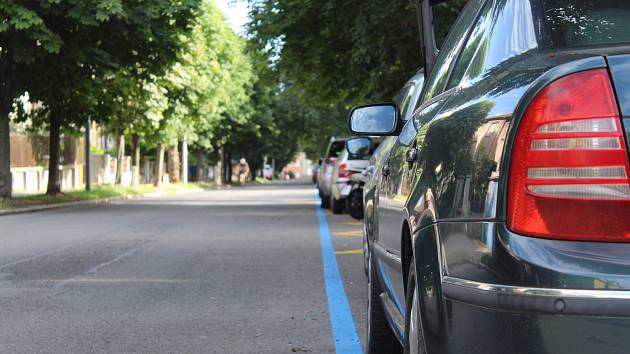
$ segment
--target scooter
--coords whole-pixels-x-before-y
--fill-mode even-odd
[[[350,179],[351,183],[351,189],[346,199],[346,210],[350,216],[358,220],[362,220],[364,215],[363,200],[363,188],[368,179],[368,172],[369,172],[367,168],[360,169],[350,169],[353,173]]]

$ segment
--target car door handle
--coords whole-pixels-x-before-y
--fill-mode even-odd
[[[416,148],[410,148],[406,153],[406,161],[411,164],[416,162],[418,160],[419,150]]]
[[[387,164],[383,166],[382,171],[382,175],[385,177],[389,176],[390,172],[391,168],[390,170],[390,166],[391,165]]]

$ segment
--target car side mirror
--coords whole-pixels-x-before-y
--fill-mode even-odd
[[[369,155],[371,151],[372,147],[372,139],[365,137],[359,137],[357,138],[353,138],[346,141],[346,149],[350,155],[363,156]]]
[[[349,117],[349,128],[352,133],[358,135],[384,136],[397,135],[400,129],[400,114],[397,105],[393,103],[381,103],[355,107],[351,111]]]

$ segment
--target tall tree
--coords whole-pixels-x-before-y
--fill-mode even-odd
[[[5,37],[12,38],[17,32],[25,42],[18,46],[6,38],[7,43],[14,46],[10,53],[7,49],[6,58],[14,65],[9,77],[19,77],[18,82],[22,83],[21,90],[28,90],[34,98],[43,102],[49,110],[50,150],[48,194],[57,194],[60,189],[58,176],[59,156],[59,134],[62,128],[76,129],[98,100],[82,91],[86,87],[91,87],[90,93],[99,93],[94,87],[99,79],[111,71],[123,67],[133,71],[137,75],[161,74],[174,59],[179,47],[180,35],[188,30],[188,24],[197,8],[199,0],[183,0],[175,2],[168,0],[134,0],[130,1],[112,0],[58,0],[53,2],[46,0],[29,1],[28,6],[0,5],[0,14],[10,22],[14,14],[28,12],[32,31],[20,33],[21,25],[13,25],[11,34],[5,29]],[[38,49],[42,43],[39,37],[46,39],[44,50]],[[28,60],[23,59],[25,54],[33,54]],[[0,44],[5,49],[4,37]]]
[[[203,0],[200,14],[195,20],[192,31],[184,40],[185,45],[177,61],[164,78],[164,87],[168,90],[169,108],[165,113],[165,128],[162,132],[162,141],[171,146],[184,138],[193,145],[193,149],[209,152],[216,151],[227,142],[237,126],[248,121],[252,111],[248,104],[250,99],[251,89],[255,81],[251,59],[247,54],[245,40],[234,34],[224,16],[212,0]]]
[[[38,11],[22,2],[18,3],[2,1],[0,5],[0,197],[10,197],[12,186],[10,166],[10,126],[9,115],[13,109],[13,103],[17,96],[23,92],[28,81],[22,75],[27,73],[25,66],[32,63],[35,58],[42,55],[59,52],[62,42],[60,36],[49,29],[42,16]]]
[[[346,106],[371,100],[390,100],[408,78],[422,66],[422,59],[414,0],[250,0],[252,21],[249,25],[249,32],[260,48],[268,50],[270,57],[276,58],[278,72],[306,93],[305,97],[310,103],[335,105],[341,103]],[[434,7],[438,39],[443,38],[466,0],[452,0]]]
[[[414,0],[248,0],[251,7],[251,21],[248,27],[251,40],[260,50],[265,52],[272,62],[270,67],[276,78],[277,93],[274,109],[275,121],[286,130],[294,132],[300,150],[305,151],[310,159],[317,159],[322,154],[331,135],[347,135],[346,121],[347,109],[353,105],[366,102],[391,100],[407,79],[423,65]],[[466,0],[452,0],[434,7],[437,39],[441,43],[464,4]]]

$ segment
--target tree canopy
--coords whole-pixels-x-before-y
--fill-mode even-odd
[[[305,98],[310,102],[336,104],[340,102],[347,106],[373,100],[391,100],[407,79],[421,67],[423,62],[419,42],[419,30],[417,24],[415,2],[410,0],[251,0],[252,20],[249,26],[250,32],[261,48],[267,49],[271,57],[277,58],[277,70],[306,92]],[[465,1],[456,0],[435,6],[438,39],[444,37]]]
[[[0,26],[0,63],[3,74],[2,78],[0,116],[0,140],[8,141],[8,115],[18,94],[28,91],[33,99],[43,102],[49,118],[45,121],[50,127],[49,193],[54,194],[60,191],[57,169],[59,162],[59,136],[62,126],[72,127],[85,120],[88,114],[97,112],[96,108],[100,95],[99,81],[113,70],[125,69],[137,77],[148,77],[152,75],[161,75],[177,54],[181,34],[188,30],[188,24],[198,6],[198,0],[183,0],[175,2],[167,0],[139,0],[131,1],[109,0],[37,0],[26,4],[6,3],[0,4],[0,15],[4,20]],[[0,196],[10,194],[6,187],[10,182],[10,166],[3,164],[0,168]],[[8,143],[0,145],[0,159],[9,161]],[[97,117],[106,120],[109,116]],[[106,107],[115,107],[111,103]]]
[[[391,100],[404,83],[422,64],[414,2],[409,0],[240,0],[249,3],[251,20],[246,38],[235,34],[213,0],[35,0],[28,2],[2,2],[0,6],[0,197],[11,196],[9,129],[10,114],[19,108],[16,99],[25,92],[37,108],[19,116],[39,131],[48,130],[50,136],[49,193],[58,193],[59,137],[62,133],[79,134],[89,116],[103,126],[110,135],[119,137],[119,157],[124,156],[125,137],[132,137],[136,167],[141,145],[146,152],[157,147],[157,159],[161,161],[164,147],[176,152],[179,142],[187,141],[200,158],[229,163],[229,158],[247,157],[255,170],[273,158],[279,168],[289,162],[299,150],[316,160],[323,151],[331,135],[346,135],[346,113],[353,104]],[[444,37],[465,1],[453,0],[435,7],[438,40]]]
[[[308,151],[311,158],[317,158],[323,151],[330,135],[346,135],[346,112],[351,106],[375,101],[391,101],[408,79],[421,67],[423,62],[420,45],[420,34],[417,24],[415,1],[408,0],[250,0],[252,22],[248,25],[253,42],[272,59],[274,72],[286,86],[291,86],[294,96],[290,100],[296,113],[309,123],[304,125],[304,139],[300,140],[302,149]],[[434,7],[438,42],[442,41],[464,4],[465,0],[454,0]]]

